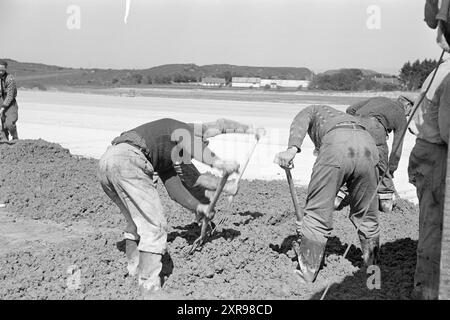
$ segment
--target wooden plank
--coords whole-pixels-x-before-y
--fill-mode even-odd
[[[443,229],[441,253],[440,272],[439,295],[439,300],[450,300],[450,147],[447,157],[447,169],[446,173],[445,196],[444,210],[443,225]]]

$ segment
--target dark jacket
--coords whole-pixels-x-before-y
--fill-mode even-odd
[[[10,107],[16,104],[17,90],[17,88],[16,83],[14,78],[11,74],[7,73],[5,73],[0,79],[0,95],[2,102],[0,107],[4,108],[6,110]]]
[[[386,131],[386,135],[393,131],[394,133],[393,149],[397,148],[397,152],[394,154],[391,153],[389,160],[389,170],[392,174],[396,170],[401,156],[403,143],[402,134],[405,129],[406,131],[407,123],[407,119],[403,108],[400,103],[385,97],[374,97],[376,98],[371,98],[352,105],[347,109],[347,113],[352,115],[365,116],[376,118],[383,126]]]

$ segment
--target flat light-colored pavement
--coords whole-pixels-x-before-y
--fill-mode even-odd
[[[162,118],[173,118],[188,122],[198,122],[211,121],[222,117],[264,127],[268,130],[267,136],[262,139],[253,156],[243,177],[245,179],[285,179],[284,171],[273,163],[275,153],[286,149],[291,121],[300,110],[308,105],[301,100],[297,103],[287,103],[244,101],[142,97],[130,97],[58,92],[21,91],[18,98],[19,108],[19,118],[18,127],[20,139],[36,139],[41,138],[48,141],[58,143],[67,148],[74,154],[81,155],[98,159],[106,149],[112,139],[122,132],[147,122]],[[224,158],[233,159],[243,163],[254,142],[253,136],[237,134],[227,134],[210,139],[211,149]],[[409,155],[416,139],[408,133],[405,139],[402,158],[394,179],[397,190],[401,196],[414,202],[417,201],[414,187],[408,183],[407,168]],[[312,141],[306,136],[302,152],[296,157],[293,175],[297,184],[305,185],[309,183],[312,167],[315,160]],[[332,95],[328,104],[344,111],[347,106],[334,104]],[[200,171],[207,170],[206,166],[200,165]]]

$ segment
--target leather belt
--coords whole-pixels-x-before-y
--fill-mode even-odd
[[[331,128],[327,133],[332,131],[333,130],[342,128],[343,129],[352,129],[361,130],[365,130],[367,129],[363,126],[359,124],[350,122],[343,122],[345,123],[340,123]]]

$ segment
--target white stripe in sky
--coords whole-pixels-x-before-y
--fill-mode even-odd
[[[126,0],[126,6],[124,19],[124,23],[127,24],[127,21],[129,13],[131,0]]]

